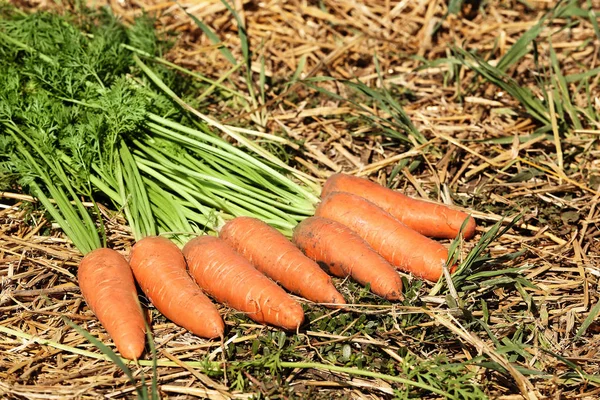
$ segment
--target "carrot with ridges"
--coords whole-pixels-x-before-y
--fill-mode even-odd
[[[226,223],[220,231],[219,237],[224,240],[240,254],[247,259],[260,271],[288,290],[314,302],[334,305],[346,303],[344,298],[337,290],[333,284],[330,276],[324,271],[312,260],[307,257],[291,242],[284,235],[261,220],[250,217],[238,217]]]
[[[476,225],[474,218],[463,212],[453,209],[441,204],[432,203],[412,198],[364,178],[355,177],[347,174],[338,173],[329,177],[323,187],[321,197],[324,198],[332,192],[345,192],[355,194],[368,200],[388,212],[407,226],[428,237],[454,239],[459,233],[464,221],[468,218],[468,221],[463,231],[463,237],[468,240],[474,236]]]
[[[163,237],[151,236],[139,240],[134,246],[131,252],[130,262],[134,275],[142,290],[147,296],[155,307],[167,318],[198,336],[205,338],[214,338],[222,336],[224,332],[224,323],[216,307],[209,298],[205,295],[187,272],[185,259],[180,249],[173,242]]]
[[[145,343],[145,323],[143,313],[138,300],[137,291],[131,269],[125,258],[116,251],[106,248],[99,248],[86,254],[79,265],[77,274],[79,284],[82,294],[90,308],[109,334],[122,357],[128,359],[139,359],[144,349]]]
[[[395,268],[376,252],[369,244],[347,227],[335,221],[320,217],[310,217],[298,224],[294,230],[292,240],[308,257],[316,261],[334,275],[340,277],[350,276],[362,285],[369,284],[372,292],[388,300],[402,300],[402,281]]]
[[[222,239],[211,236],[201,236],[189,241],[183,248],[183,253],[187,261],[190,273],[200,287],[218,301],[246,314],[254,320],[260,323],[265,323],[291,330],[296,329],[303,323],[304,315],[301,305],[293,299],[280,287],[251,265],[249,261],[238,253]]]
[[[398,269],[412,273],[418,277],[433,281],[437,281],[441,276],[444,264],[448,257],[448,252],[444,246],[437,242],[424,236],[403,224],[391,215],[374,204],[363,198],[349,193],[336,192],[326,196],[316,209],[315,215],[336,221],[346,226],[363,238],[367,243],[385,259]]]

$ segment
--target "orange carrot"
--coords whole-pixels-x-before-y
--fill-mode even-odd
[[[293,299],[280,287],[252,266],[249,261],[238,253],[222,239],[210,236],[201,236],[191,240],[184,246],[183,251],[188,264],[189,271],[200,287],[220,302],[245,313],[254,320],[260,323],[266,323],[286,329],[292,330],[298,328],[304,320],[304,314],[301,305]]]
[[[250,217],[238,217],[226,223],[218,235],[256,267],[260,271],[285,288],[307,299],[318,303],[345,304],[343,296],[338,292],[333,284],[330,276],[325,272],[312,260],[308,258],[281,233],[267,224],[258,219]]]
[[[292,240],[308,257],[316,261],[334,275],[340,277],[350,276],[363,285],[369,284],[373,293],[389,300],[402,300],[402,282],[394,267],[383,258],[366,242],[347,227],[335,221],[319,217],[310,217],[300,223],[294,230]]]
[[[474,237],[476,225],[475,220],[466,213],[452,209],[446,206],[411,198],[403,194],[380,185],[367,179],[356,177],[342,173],[330,176],[324,185],[321,195],[322,199],[332,192],[348,192],[363,197],[388,212],[407,226],[426,236],[437,238],[448,238],[453,239],[457,236],[464,221],[469,218],[463,233],[465,240]]]
[[[419,277],[436,282],[443,272],[442,267],[448,256],[446,248],[439,243],[420,234],[402,223],[385,211],[363,198],[349,193],[335,192],[329,195],[318,205],[315,215],[334,220],[347,226],[365,240],[376,251],[385,259],[398,269],[410,272]]]
[[[105,248],[99,248],[87,254],[80,263],[78,270],[78,278],[80,289],[87,303],[113,340],[122,357],[129,359],[139,359],[144,349],[145,343],[145,324],[142,309],[139,303],[135,284],[131,269],[125,258],[116,251]]]
[[[198,336],[206,338],[215,338],[223,335],[224,329],[224,324],[216,307],[195,283],[187,272],[185,259],[180,249],[171,241],[163,237],[146,237],[135,244],[131,252],[130,262],[134,275],[142,290],[158,310],[167,318]]]

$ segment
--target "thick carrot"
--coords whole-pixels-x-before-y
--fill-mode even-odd
[[[389,300],[402,300],[402,282],[394,267],[376,252],[371,246],[347,227],[335,221],[320,217],[310,217],[298,224],[294,230],[292,240],[307,256],[320,264],[335,276],[343,277],[350,276],[363,285],[369,284],[372,292]]]
[[[116,251],[105,248],[99,248],[87,254],[80,263],[78,270],[78,280],[81,291],[87,303],[113,340],[122,357],[129,359],[139,359],[144,349],[145,343],[145,324],[142,309],[139,303],[135,284],[131,269],[125,258]]]
[[[338,292],[333,284],[330,276],[325,272],[312,260],[307,257],[280,232],[258,219],[250,217],[238,217],[226,223],[219,233],[220,238],[224,240],[238,252],[247,259],[260,271],[288,290],[316,303],[345,304],[344,297]]]
[[[158,310],[167,318],[198,336],[206,338],[215,338],[223,335],[224,329],[224,324],[215,305],[201,290],[187,272],[185,259],[180,249],[171,241],[163,237],[154,237],[150,236],[140,240],[134,246],[131,252],[130,262],[134,275],[142,290]]]
[[[293,330],[300,326],[305,318],[301,305],[293,299],[280,287],[260,272],[247,260],[220,238],[209,236],[201,236],[191,240],[184,246],[183,251],[188,264],[189,271],[201,288],[217,300],[245,313],[254,320],[261,323],[266,323],[286,329]]]
[[[374,204],[363,198],[349,193],[335,192],[329,195],[318,205],[315,215],[334,220],[345,225],[360,236],[384,258],[394,266],[399,269],[410,272],[418,277],[437,282],[443,271],[443,264],[447,259],[448,253],[445,247],[439,243],[424,236],[403,224],[391,215]]]
[[[366,179],[339,173],[328,178],[322,190],[321,197],[325,197],[332,192],[348,192],[365,198],[391,214],[407,226],[428,237],[453,239],[457,236],[464,221],[469,218],[463,233],[465,240],[474,237],[476,225],[474,218],[463,212],[452,209],[444,205],[432,203],[412,198]]]

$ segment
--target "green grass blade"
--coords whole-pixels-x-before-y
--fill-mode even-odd
[[[389,120],[372,113],[372,111],[364,107],[356,101],[342,96],[316,84],[322,81],[332,81],[336,79],[319,77],[316,78],[312,78],[302,81],[303,84],[308,87],[341,102],[348,103],[355,107],[361,114],[367,118],[379,129],[385,132],[390,137],[401,140],[406,143],[413,144],[407,136],[398,131],[408,132],[406,126],[399,125],[395,119]],[[357,91],[361,91],[362,87],[346,81],[339,81],[343,84]],[[390,125],[397,130],[389,128]]]
[[[587,9],[588,18],[594,29],[595,34],[597,39],[600,40],[600,27],[598,23],[598,18],[600,17],[599,12],[598,10],[594,10],[594,8],[592,0],[587,0],[588,11]]]
[[[251,59],[252,55],[250,51],[249,41],[245,25],[236,10],[231,6],[227,0],[221,0],[221,2],[227,9],[232,15],[236,21],[238,29],[238,35],[240,39],[241,46],[242,56],[246,65],[246,81],[248,89],[249,94],[254,103],[256,103],[256,96],[255,96],[252,78],[252,61]]]
[[[245,101],[246,99],[244,95],[238,92],[231,89],[225,87],[222,83],[223,82],[231,77],[231,75],[239,69],[244,64],[238,63],[230,69],[224,73],[220,75],[218,80],[211,83],[211,85],[205,90],[200,95],[196,100],[198,102],[202,101],[202,100],[210,95],[217,88],[221,89],[226,88],[226,92],[232,93],[241,98]]]
[[[218,36],[205,24],[192,14],[187,12],[186,10],[182,8],[183,10],[205,34],[214,45],[219,45],[219,50],[224,57],[234,66],[238,63],[235,58],[231,52],[224,46]]]
[[[580,327],[577,331],[575,336],[575,340],[579,339],[586,331],[589,327],[596,319],[600,313],[600,301],[599,301],[591,308],[589,313]]]
[[[569,115],[571,121],[575,127],[575,129],[582,129],[582,125],[579,119],[578,113],[573,106],[571,99],[571,95],[568,88],[566,80],[562,73],[559,61],[558,60],[557,55],[551,43],[550,44],[550,58],[553,70],[554,70],[554,78],[557,88],[557,93],[554,98],[558,107],[564,108]]]
[[[307,59],[307,55],[303,55],[298,62],[298,64],[294,73],[286,85],[288,87],[296,83],[300,78],[303,70],[304,70],[306,63]]]
[[[566,75],[564,76],[566,83],[572,83],[583,80],[589,79],[589,78],[597,76],[600,72],[600,67],[597,67],[581,73]]]
[[[220,77],[217,81],[213,80],[202,75],[197,72],[193,71],[159,57],[154,56],[132,46],[125,44],[121,44],[122,47],[138,54],[143,57],[162,64],[168,67],[186,74],[210,85],[209,89],[207,89],[208,93],[200,98],[203,98],[216,88],[217,88],[227,93],[245,100],[245,96],[241,93],[222,84],[223,81],[228,79],[232,73],[238,70],[243,64],[241,63],[236,64],[233,68],[222,75]]]
[[[345,373],[351,375],[362,376],[376,378],[386,381],[400,383],[410,387],[411,386],[425,390],[447,398],[451,398],[450,394],[444,391],[431,386],[419,381],[413,381],[403,378],[355,368],[309,362],[286,362],[284,361],[279,363],[280,368],[290,368],[313,369],[335,372]]]
[[[123,361],[123,359],[117,355],[114,351],[97,339],[84,329],[79,326],[67,318],[63,316],[63,321],[84,337],[91,343],[95,346],[106,356],[115,364],[119,367],[128,378],[131,385],[136,387],[137,383],[133,373],[127,366]],[[136,388],[136,392],[138,393],[138,396],[143,397],[141,388]]]
[[[146,330],[146,335],[152,358],[152,369],[151,392],[151,400],[160,400],[160,393],[158,389],[158,363],[156,347],[153,338],[151,331],[151,327],[145,322]]]
[[[479,57],[470,53],[463,49],[454,47],[454,50],[459,60],[466,66],[480,74],[484,78],[507,92],[513,97],[518,100],[531,116],[540,122],[545,125],[550,125],[550,117],[546,107],[531,90],[523,87],[516,81],[498,68],[494,67]]]
[[[497,67],[500,71],[505,72],[511,67],[521,60],[524,56],[530,52],[529,46],[539,35],[543,29],[545,22],[549,15],[545,15],[531,28],[522,35],[516,41],[498,62]]]
[[[574,13],[573,7],[578,8],[573,3],[573,1],[559,0],[550,11],[542,16],[535,25],[520,36],[517,40],[498,62],[497,68],[503,72],[505,72],[512,66],[521,60],[523,56],[524,56],[530,52],[529,47],[541,33],[548,21],[566,15],[570,15]]]

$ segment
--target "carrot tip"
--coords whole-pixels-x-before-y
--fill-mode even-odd
[[[123,358],[132,360],[135,359],[139,359],[144,351],[144,347],[141,347],[134,344],[130,344],[122,348],[117,347]]]

